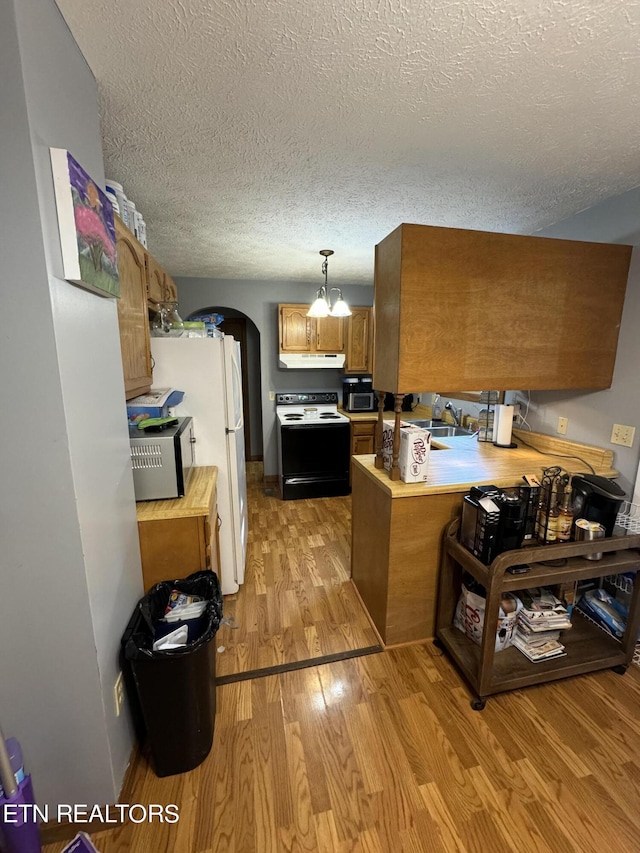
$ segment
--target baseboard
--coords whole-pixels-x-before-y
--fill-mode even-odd
[[[263,478],[263,482],[266,484],[270,484],[277,483],[278,481],[278,476],[277,474],[275,475],[265,475]]]

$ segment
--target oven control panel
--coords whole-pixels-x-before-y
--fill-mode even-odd
[[[295,393],[291,392],[289,393],[277,393],[276,400],[277,405],[301,405],[309,403],[322,404],[332,404],[337,405],[338,401],[338,392],[323,392]]]

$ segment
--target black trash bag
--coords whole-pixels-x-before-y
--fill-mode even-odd
[[[218,577],[214,572],[206,570],[191,574],[187,578],[161,582],[154,585],[138,603],[136,609],[140,617],[127,637],[123,650],[126,658],[133,661],[155,656],[174,656],[193,652],[194,648],[209,641],[218,631],[223,611],[222,597]],[[176,623],[171,624],[162,622],[171,593],[175,589],[186,594],[199,596],[208,602],[203,614],[195,620],[186,620],[189,624],[188,644],[184,648],[161,651],[153,651],[153,641],[176,627]]]
[[[207,757],[213,742],[216,703],[215,684],[215,650],[213,641],[222,617],[222,598],[217,575],[211,571],[199,571],[183,579],[165,581],[155,585],[137,604],[121,641],[121,664],[134,728],[139,741],[148,745],[153,768],[159,777],[181,773],[195,768]],[[176,649],[153,651],[157,625],[164,629],[167,624],[161,621],[174,588],[184,593],[202,597],[207,603],[203,615],[191,621],[187,645]],[[172,623],[171,629],[180,623]]]

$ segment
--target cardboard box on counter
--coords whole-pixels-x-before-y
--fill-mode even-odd
[[[428,430],[414,426],[410,426],[400,432],[400,450],[399,457],[400,477],[403,482],[423,482],[427,480],[429,457],[431,446],[431,434]]]
[[[383,420],[382,445],[383,462],[385,470],[390,470],[392,465],[393,445],[393,439],[395,427],[395,420],[388,420]],[[410,426],[410,423],[400,420],[401,433],[406,428]]]

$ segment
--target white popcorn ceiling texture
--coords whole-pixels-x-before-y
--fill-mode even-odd
[[[640,1],[632,0],[205,0],[56,0],[99,83],[106,175],[121,182],[146,219],[150,250],[173,275],[322,282],[320,248],[331,248],[329,284],[372,284],[375,245],[402,222],[527,234],[640,184]]]

